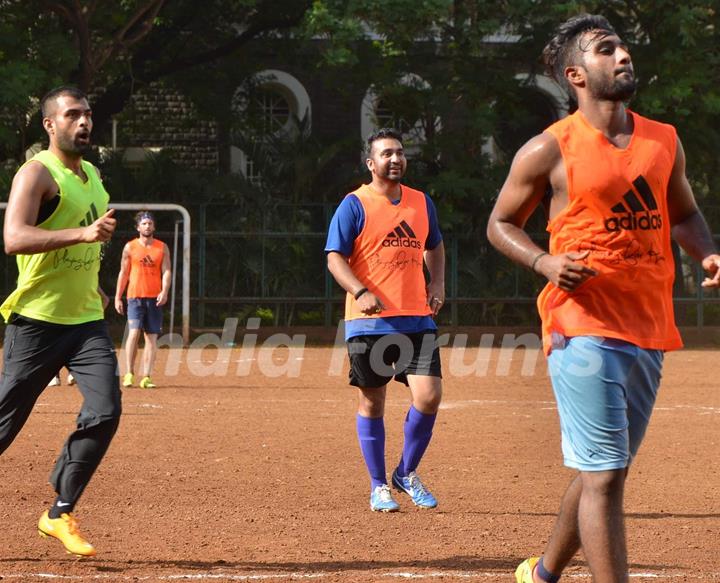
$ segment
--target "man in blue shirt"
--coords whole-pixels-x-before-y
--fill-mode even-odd
[[[413,398],[404,426],[405,441],[400,462],[393,473],[392,482],[397,489],[408,494],[418,507],[434,508],[438,502],[418,477],[416,470],[429,443],[442,395],[440,359],[436,341],[436,325],[433,318],[444,303],[444,248],[434,205],[427,195],[400,184],[407,165],[400,134],[391,129],[381,129],[369,137],[366,144],[367,166],[372,176],[372,182],[347,195],[339,206],[331,222],[326,247],[328,268],[340,286],[348,292],[345,316],[345,330],[351,367],[350,384],[358,388],[357,431],[361,449],[371,478],[370,506],[373,511],[393,512],[399,509],[386,480],[384,412],[387,384],[393,378],[409,386]],[[426,285],[423,268],[425,263],[431,279]]]

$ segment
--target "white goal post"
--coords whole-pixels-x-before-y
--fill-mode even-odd
[[[189,345],[190,329],[190,246],[191,218],[189,213],[186,208],[178,204],[166,203],[148,203],[144,204],[136,203],[109,202],[109,207],[119,210],[131,210],[139,211],[144,209],[162,211],[177,211],[182,217],[183,228],[182,271],[182,336],[184,345]],[[8,202],[0,202],[0,209],[6,209]]]

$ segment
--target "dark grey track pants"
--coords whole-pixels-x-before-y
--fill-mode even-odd
[[[5,333],[3,371],[0,380],[0,454],[8,448],[25,424],[38,398],[54,375],[64,366],[73,374],[83,397],[83,403],[76,422],[76,429],[68,438],[62,449],[50,478],[50,482],[60,497],[74,507],[106,452],[118,426],[121,412],[121,396],[116,353],[103,320],[75,325],[62,325],[50,324],[13,315]]]

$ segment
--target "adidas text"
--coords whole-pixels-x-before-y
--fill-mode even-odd
[[[636,215],[630,214],[618,217],[612,217],[605,219],[604,224],[606,230],[610,232],[617,232],[623,230],[629,231],[634,230],[658,230],[662,228],[662,219],[660,215],[647,213],[643,215]]]
[[[414,239],[386,239],[382,243],[383,247],[403,247],[419,249],[421,248],[420,242]]]

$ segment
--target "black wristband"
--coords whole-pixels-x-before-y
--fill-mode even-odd
[[[549,253],[543,251],[536,256],[532,262],[531,267],[531,271],[535,272],[535,268],[538,261],[544,256],[549,255]]]
[[[363,287],[354,294],[354,298],[357,300],[365,293],[369,291],[368,288]]]

